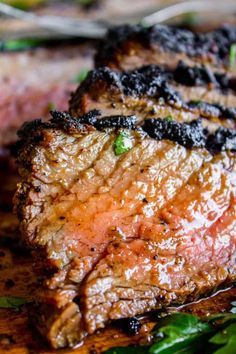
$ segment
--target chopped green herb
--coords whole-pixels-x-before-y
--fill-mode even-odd
[[[73,82],[78,83],[80,83],[85,80],[90,70],[88,69],[82,69],[76,76],[73,81]]]
[[[0,41],[0,51],[17,51],[26,50],[40,46],[43,42],[42,40],[38,39],[17,39],[19,40],[14,40]]]
[[[56,107],[55,104],[56,103],[50,102],[48,104],[48,110],[50,111],[55,110]]]
[[[17,8],[24,10],[26,10],[33,7],[43,4],[46,1],[44,0],[1,0],[0,2],[2,2]]]
[[[129,133],[125,132],[126,131],[121,131],[117,137],[116,138],[114,142],[114,151],[116,156],[118,156],[128,151],[132,148],[132,141],[130,136]]]
[[[90,7],[96,4],[97,2],[97,0],[76,0],[77,3],[81,6],[86,7],[84,8]]]
[[[236,44],[232,44],[230,48],[229,59],[230,67],[233,67],[236,63]]]
[[[197,13],[193,12],[190,12],[183,15],[182,20],[182,24],[186,26],[193,26],[199,23],[199,15],[198,17]]]
[[[170,115],[169,115],[164,118],[164,119],[168,121],[173,121],[173,117]]]
[[[197,317],[189,314],[179,313],[175,313],[167,316],[162,319],[157,323],[152,332],[152,343],[147,346],[135,346],[112,348],[104,353],[109,354],[181,354],[234,354],[236,346],[236,315],[228,313],[224,313],[216,315],[203,319]]]
[[[23,305],[29,302],[25,299],[20,297],[2,296],[0,298],[0,308],[8,308],[17,309],[17,310]]]
[[[193,100],[189,101],[189,104],[194,104],[198,105],[202,103],[202,101],[200,100]]]

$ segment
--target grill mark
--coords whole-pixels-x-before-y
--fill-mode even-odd
[[[214,134],[210,134],[210,132],[206,127],[204,130],[200,120],[196,120],[189,123],[181,123],[174,121],[170,121],[167,119],[151,118],[145,120],[143,124],[136,129],[140,134],[143,128],[147,134],[157,140],[167,139],[178,143],[189,148],[192,147],[204,147],[208,149],[213,153],[215,153],[224,150],[236,151],[236,132],[234,129],[222,128],[217,129]],[[59,113],[60,117],[64,115],[65,124],[64,129],[60,122],[60,128],[64,130],[67,134],[68,125],[73,124],[73,134],[80,133],[82,128],[85,132],[85,126],[81,126],[80,119],[84,119],[85,115],[76,119],[66,114]],[[34,130],[31,130],[32,123],[25,126],[25,132],[21,131],[22,137],[20,144],[22,145],[18,153],[19,157],[22,150],[34,137]],[[55,117],[58,112],[53,112],[54,117],[52,122],[42,123],[40,129],[46,131],[51,128],[56,128]],[[89,115],[93,114],[97,117],[97,112],[88,112]],[[31,131],[32,137],[28,138],[26,134],[30,133]],[[108,117],[104,117],[100,119],[108,120]],[[87,134],[89,127],[87,124]],[[24,163],[24,159],[20,161]],[[37,139],[36,141],[33,143],[37,143]]]

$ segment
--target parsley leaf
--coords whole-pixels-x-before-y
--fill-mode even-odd
[[[169,115],[164,118],[164,119],[170,122],[173,121],[173,117],[170,115]]]
[[[118,156],[128,151],[132,148],[132,141],[130,136],[128,132],[122,131],[121,131],[116,138],[113,145],[114,149],[115,155]]]
[[[20,297],[2,296],[0,298],[0,308],[10,308],[19,310],[20,307],[25,304],[28,303],[28,300],[25,299]]]
[[[1,0],[0,2],[7,3],[7,4],[20,9],[25,10],[42,4],[46,1],[44,0]]]
[[[230,67],[233,67],[236,63],[236,44],[232,44],[230,48],[229,57],[229,61]]]
[[[26,50],[40,46],[43,42],[42,40],[38,39],[19,39],[15,40],[11,39],[12,40],[0,41],[0,50],[3,51],[15,51]]]
[[[85,69],[85,68],[81,70],[76,76],[73,81],[73,82],[78,83],[80,83],[85,80],[90,70],[89,69]]]
[[[193,315],[181,313],[174,313],[163,318],[157,323],[152,332],[153,337],[152,342],[149,346],[134,346],[113,348],[106,352],[106,354],[161,354],[197,354],[201,353],[214,354],[234,354],[236,346],[236,315],[231,313],[223,313],[211,316],[205,319],[201,319]]]

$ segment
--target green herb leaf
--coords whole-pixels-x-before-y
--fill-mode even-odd
[[[168,121],[173,121],[173,117],[170,115],[169,115],[164,118],[164,119]]]
[[[94,5],[95,3],[96,5],[97,0],[76,0],[77,3],[81,6],[86,7],[90,7]]]
[[[55,103],[51,102],[49,102],[48,105],[48,110],[51,111],[56,109]]]
[[[154,341],[158,341],[149,348],[149,353],[153,354],[166,353],[176,353],[180,350],[184,350],[185,349],[189,351],[190,349],[189,347],[198,342],[203,332],[205,335],[212,332],[212,327],[208,324],[202,321],[196,317],[192,315],[185,314],[179,313],[175,313],[160,320],[158,324],[153,328],[154,337]],[[155,338],[156,333],[156,340]]]
[[[20,9],[25,10],[29,9],[36,6],[43,4],[46,1],[42,0],[1,0],[0,2],[7,3],[7,4]]]
[[[236,44],[232,44],[230,48],[229,58],[229,62],[231,68],[232,67],[236,64]]]
[[[236,344],[236,334],[235,334],[231,336],[228,341],[226,345],[215,351],[214,354],[235,354]]]
[[[43,43],[43,41],[39,39],[19,39],[17,40],[9,40],[1,42],[0,43],[0,50],[3,51],[16,51],[25,50],[38,47],[39,46]]]
[[[236,315],[231,313],[223,313],[215,315],[202,319],[192,315],[181,313],[175,313],[165,317],[158,322],[152,331],[153,339],[152,343],[148,346],[134,346],[113,348],[106,352],[106,354],[141,354],[145,353],[150,354],[198,354],[202,353],[213,354],[235,354],[236,342]]]
[[[189,26],[193,26],[199,23],[199,17],[197,13],[193,12],[188,12],[190,13],[186,13],[182,18],[182,21],[181,22],[185,25]]]
[[[17,309],[17,310],[23,305],[29,302],[25,299],[20,297],[2,296],[0,298],[0,308],[8,308]]]
[[[82,69],[76,76],[73,81],[73,82],[78,83],[80,83],[85,80],[90,70],[88,69]]]
[[[132,148],[132,141],[130,136],[128,132],[123,131],[122,130],[116,138],[113,145],[114,149],[115,155],[118,156],[128,151]]]
[[[200,100],[192,100],[188,102],[191,104],[193,104],[198,105],[202,103],[202,101]]]

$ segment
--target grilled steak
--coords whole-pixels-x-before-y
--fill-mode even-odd
[[[218,29],[208,33],[194,33],[190,31],[163,25],[157,25],[147,28],[140,25],[133,26],[127,25],[123,25],[110,30],[107,37],[101,45],[95,58],[97,66],[107,66],[124,70],[128,70],[150,64],[160,64],[171,68],[175,67],[180,60],[184,60],[187,64],[192,65],[199,63],[210,66],[215,70],[225,70],[229,68],[229,57],[231,45],[236,43],[236,27],[233,25],[226,25]]]
[[[236,114],[236,100],[234,88],[234,80],[230,79],[226,74],[215,74],[210,70],[200,66],[191,68],[180,62],[178,66],[175,70],[165,70],[156,65],[145,66],[136,70],[119,73],[105,67],[94,70],[89,74],[87,78],[72,96],[70,103],[70,113],[75,116],[86,113],[92,109],[100,109],[104,115],[115,114],[135,114],[140,122],[147,117],[163,117],[172,116],[179,121],[191,121],[201,116],[206,126],[211,126],[213,130],[217,126],[224,126],[230,128],[235,128]]]
[[[68,100],[71,93],[77,86],[73,81],[84,66],[91,67],[91,49],[86,45],[66,45],[62,51],[61,47],[43,48],[38,48],[30,51],[9,53],[10,52],[1,53],[0,62],[1,71],[0,74],[0,83],[1,87],[0,98],[0,145],[7,145],[16,141],[17,137],[16,132],[25,121],[35,119],[42,116],[49,116],[49,111],[55,107],[60,110],[64,110],[68,109]],[[86,57],[86,64],[83,62]]]
[[[236,131],[221,127],[214,132],[203,127],[200,119],[185,124],[170,119],[147,118],[142,121],[135,116],[117,116],[104,117],[96,110],[78,118],[73,118],[66,114],[53,113],[53,119],[47,123],[36,121],[25,126],[20,132],[19,154],[18,158],[22,180],[15,198],[15,204],[21,223],[21,229],[26,241],[37,249],[37,256],[41,257],[42,267],[52,269],[52,277],[46,281],[38,299],[41,304],[38,310],[37,326],[54,348],[75,344],[85,336],[104,326],[112,320],[133,316],[171,304],[179,304],[196,299],[218,287],[234,281],[236,277],[236,219],[235,215],[236,185]]]

